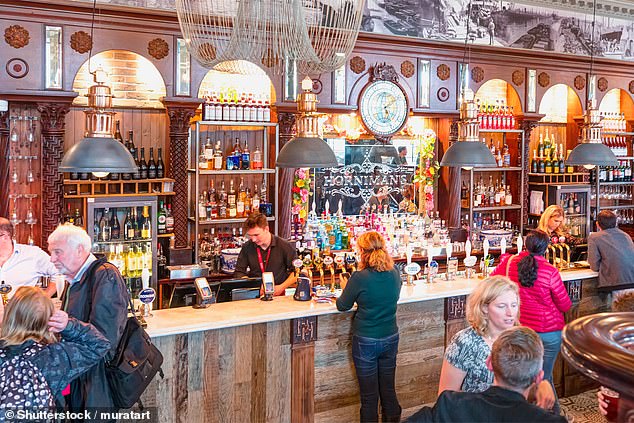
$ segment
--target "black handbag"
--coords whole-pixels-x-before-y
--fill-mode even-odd
[[[109,384],[114,405],[119,408],[131,408],[138,401],[140,409],[144,408],[139,398],[158,372],[164,378],[161,367],[163,360],[162,354],[152,343],[150,338],[135,315],[131,300],[129,298],[132,315],[128,318],[114,357],[105,364],[106,376]]]

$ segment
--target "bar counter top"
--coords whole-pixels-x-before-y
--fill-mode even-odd
[[[147,333],[152,337],[156,337],[232,327],[334,313],[338,312],[334,303],[317,303],[313,301],[295,301],[291,296],[283,297],[276,297],[271,301],[262,301],[258,299],[214,304],[205,309],[195,309],[191,307],[185,307],[153,311],[153,316],[148,319]],[[404,304],[469,294],[482,279],[475,277],[470,279],[460,278],[450,281],[442,280],[438,277],[437,282],[430,284],[418,279],[413,286],[402,285],[399,304]],[[562,277],[563,281],[593,278],[599,274],[588,269],[562,271]]]

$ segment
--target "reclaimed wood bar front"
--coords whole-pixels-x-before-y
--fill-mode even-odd
[[[164,379],[156,378],[142,396],[145,407],[158,406],[159,422],[327,422],[358,421],[359,399],[358,388],[351,355],[351,325],[353,313],[339,313],[333,304],[294,301],[291,297],[277,297],[271,302],[253,300],[215,304],[207,309],[184,308],[155,311],[148,323],[148,332],[164,356]],[[444,348],[452,334],[464,327],[465,298],[481,280],[477,279],[459,279],[429,284],[418,281],[415,286],[403,286],[397,314],[400,336],[396,388],[405,416],[427,403],[435,401]],[[567,321],[578,316],[604,311],[607,299],[596,291],[596,273],[586,270],[563,272],[563,278],[573,299],[574,307],[567,315]],[[564,392],[582,386],[581,377],[559,364],[557,387]]]

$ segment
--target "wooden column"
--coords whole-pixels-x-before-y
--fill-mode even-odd
[[[449,228],[455,228],[460,227],[461,213],[461,200],[460,196],[461,192],[461,173],[462,169],[458,167],[450,167],[448,170],[448,178],[447,185],[449,196],[449,204],[447,208],[447,222]],[[458,125],[457,120],[453,120],[450,127],[450,145],[458,141]]]
[[[37,108],[40,113],[42,137],[42,188],[41,201],[42,209],[41,224],[41,247],[46,249],[48,236],[52,233],[62,219],[63,213],[63,174],[59,170],[64,151],[65,117],[75,96],[60,100],[48,102],[37,102]]]
[[[4,112],[0,112],[0,152],[3,154],[0,154],[0,217],[9,218],[9,169],[10,165],[8,157],[9,157],[9,136],[10,132],[9,121],[9,111]]]
[[[290,235],[291,212],[292,202],[291,190],[293,183],[293,177],[295,169],[288,168],[281,168],[279,171],[279,185],[277,193],[276,201],[278,201],[278,236],[289,239]],[[295,136],[295,125],[296,117],[294,113],[284,112],[278,113],[279,133],[279,141],[280,149]],[[314,178],[313,174],[310,178]]]
[[[315,342],[317,338],[317,317],[315,316],[300,318],[291,320],[291,423],[313,423],[315,411],[315,367],[314,363],[315,351]]]
[[[446,348],[454,335],[458,332],[466,327],[466,323],[465,319],[466,315],[466,301],[467,295],[451,297],[445,298],[445,309],[444,313],[445,327],[445,340],[444,344]]]
[[[524,158],[524,167],[522,171],[526,176],[524,179],[524,184],[523,191],[525,195],[521,200],[522,202],[522,206],[525,211],[523,215],[523,225],[527,225],[528,221],[529,203],[529,181],[528,174],[530,171],[530,162],[531,158],[530,153],[530,139],[532,131],[537,125],[538,120],[523,119],[520,124],[520,128],[524,131],[524,151],[521,152]]]
[[[190,122],[202,100],[197,98],[192,99],[184,98],[164,98],[160,99],[165,106],[169,120],[169,177],[175,180],[174,188],[173,205],[175,247],[187,247],[189,243],[188,236],[188,179],[187,174],[188,162]]]

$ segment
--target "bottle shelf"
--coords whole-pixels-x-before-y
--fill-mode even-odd
[[[277,171],[274,169],[266,169],[256,170],[251,169],[247,170],[199,170],[199,175],[238,175],[243,174],[249,175],[249,174],[253,175],[264,174],[273,174]],[[188,171],[190,173],[195,173],[196,169],[189,168]]]
[[[634,132],[630,132],[612,131],[601,131],[602,135],[607,135],[626,136],[630,136],[634,135]]]
[[[521,205],[517,204],[513,204],[511,205],[498,206],[484,207],[475,207],[472,209],[474,213],[475,212],[495,211],[502,210],[515,210],[520,209],[523,207]],[[469,207],[460,207],[463,209],[469,209]]]
[[[150,243],[152,242],[152,238],[145,238],[143,239],[137,239],[127,240],[121,239],[106,241],[98,241],[93,244],[102,245],[112,245],[123,244],[144,243]]]
[[[250,127],[254,127],[258,128],[263,127],[273,127],[278,124],[274,122],[247,121],[226,121],[200,121],[199,124],[202,125],[209,125],[231,127],[229,126]]]
[[[76,180],[64,180],[64,198],[70,199],[75,198],[118,196],[162,196],[175,195],[173,188],[175,180],[168,178],[163,178],[159,179],[130,180],[108,181]]]
[[[544,185],[553,184],[585,184],[590,183],[585,179],[589,177],[589,173],[582,172],[570,173],[563,173],[565,174],[557,173],[550,174],[540,173],[533,173],[528,173],[529,179],[530,184]]]
[[[626,181],[608,182],[601,181],[599,182],[601,186],[607,185],[611,186],[618,185],[634,185],[634,181]],[[593,181],[593,189],[595,183]]]
[[[492,167],[476,168],[472,168],[473,172],[496,172],[515,171],[520,171],[523,169],[520,167],[516,166],[512,166],[510,167]]]
[[[524,131],[520,129],[480,129],[479,132],[482,133],[523,133]]]
[[[626,204],[624,205],[600,205],[601,210],[602,209],[609,209],[613,210],[618,209],[634,209],[634,204]],[[595,205],[591,205],[591,208],[597,208],[597,206]],[[633,201],[631,200],[624,200],[627,201]]]
[[[227,218],[207,220],[202,220],[196,221],[195,217],[189,217],[189,222],[196,222],[200,225],[228,224],[235,223],[241,223],[246,221],[247,217],[235,218]],[[271,216],[266,218],[268,222],[269,221],[275,221],[275,216]]]

